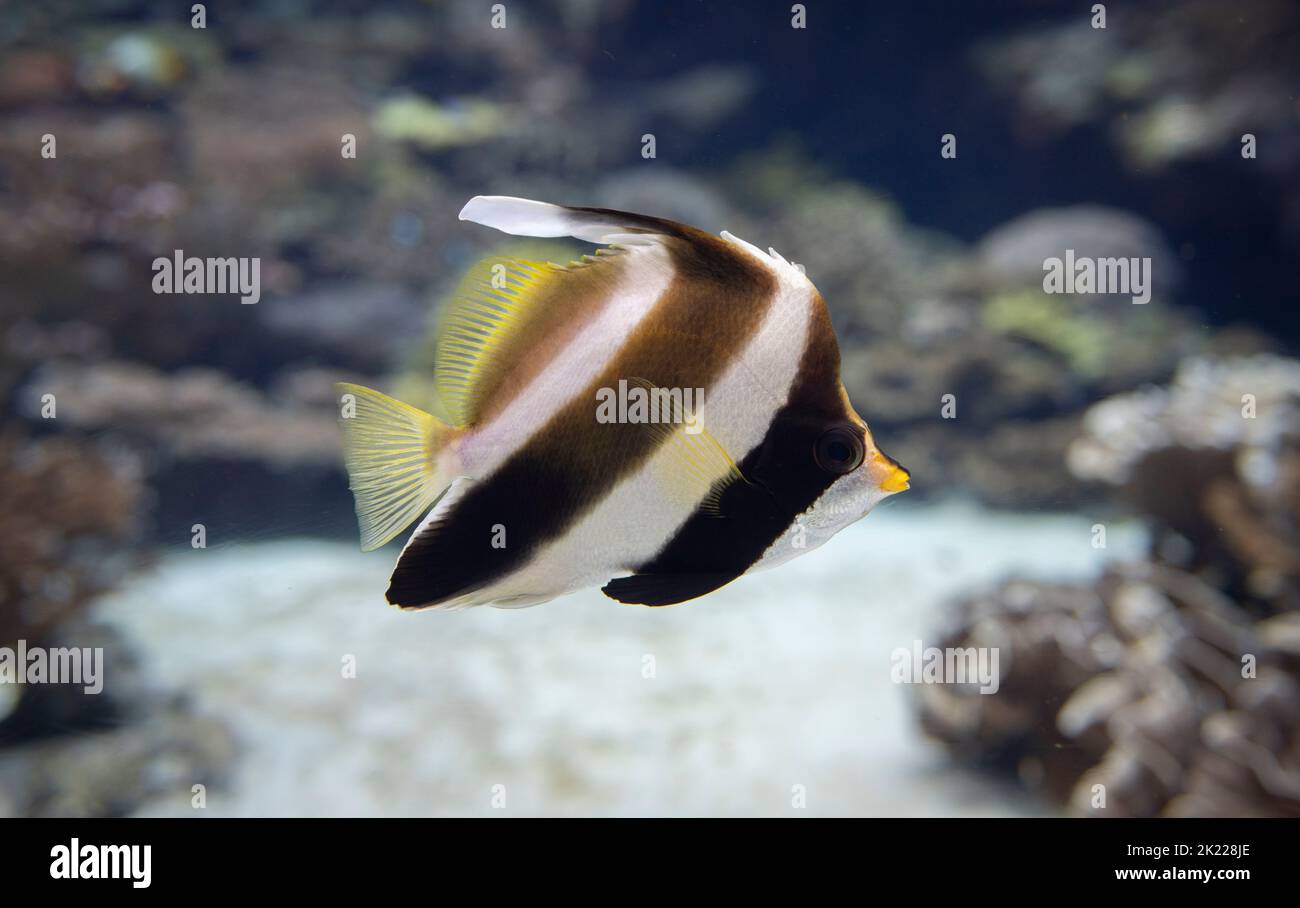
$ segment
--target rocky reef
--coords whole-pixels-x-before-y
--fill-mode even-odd
[[[1239,602],[1252,614],[1267,615],[1300,610],[1300,361],[1270,354],[1224,360],[1193,358],[1184,363],[1168,388],[1145,388],[1104,401],[1089,411],[1084,422],[1085,433],[1068,452],[1071,470],[1082,479],[1109,485],[1120,498],[1151,518],[1156,528],[1155,555],[1171,566],[1191,572]]]
[[[42,639],[59,625],[80,613],[93,598],[107,590],[135,564],[129,547],[138,526],[142,485],[138,469],[128,456],[96,450],[93,445],[64,438],[24,438],[12,432],[0,437],[0,645],[9,645],[20,639]]]
[[[95,817],[128,815],[150,800],[162,798],[202,805],[208,789],[225,785],[229,766],[236,752],[236,743],[226,724],[195,709],[187,696],[158,683],[129,640],[111,625],[83,618],[63,623],[55,635],[38,638],[41,645],[97,648],[103,652],[103,691],[89,695],[80,685],[27,685],[0,724],[0,816]]]
[[[1022,782],[1082,812],[1109,815],[1300,816],[1300,459],[1300,360],[1259,355],[1227,359],[1192,359],[1183,365],[1170,385],[1119,395],[1091,407],[1084,419],[1085,434],[1069,447],[1069,467],[1082,479],[1103,484],[1153,524],[1151,559],[1108,570],[1095,585],[1078,587],[1015,579],[959,603],[943,646],[997,646],[1004,657],[1003,684],[997,696],[983,697],[959,684],[927,686],[919,694],[921,724],[963,762],[1017,774]]]
[[[0,816],[97,816],[126,814],[147,797],[180,784],[216,780],[232,749],[221,725],[194,715],[176,694],[149,687],[132,649],[113,628],[94,621],[92,604],[138,566],[142,554],[132,545],[138,537],[145,493],[140,464],[129,450],[107,448],[69,435],[31,438],[9,429],[0,439],[0,647],[6,647],[13,676],[0,685]],[[104,653],[100,677],[112,680],[91,693],[84,684],[22,684],[16,674],[27,670],[15,654],[39,649],[49,654],[86,648]]]

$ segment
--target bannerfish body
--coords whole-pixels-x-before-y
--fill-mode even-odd
[[[879,450],[840,383],[838,347],[823,298],[798,268],[725,232],[718,237],[670,220],[604,209],[565,207],[517,198],[480,196],[469,201],[459,217],[518,236],[578,238],[605,247],[569,267],[510,259],[488,268],[444,316],[437,342],[434,415],[357,385],[340,385],[353,404],[343,420],[347,465],[366,551],[382,546],[423,516],[402,551],[387,590],[388,602],[405,609],[481,605],[523,608],[593,585],[620,602],[657,606],[687,601],[816,547],[909,483],[908,472]]]

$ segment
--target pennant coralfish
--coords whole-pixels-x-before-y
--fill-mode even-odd
[[[674,221],[604,209],[565,207],[517,198],[480,196],[469,201],[459,217],[515,235],[578,238],[606,247],[568,266],[513,260],[487,265],[444,315],[437,341],[434,415],[359,385],[339,385],[354,407],[343,423],[348,468],[365,550],[377,549],[425,514],[400,555],[387,592],[388,602],[406,609],[479,605],[523,608],[593,585],[620,602],[662,606],[702,596],[757,568],[772,566],[819,545],[891,494],[908,488],[908,471],[878,450],[865,421],[853,410],[839,377],[839,350],[823,298],[802,272],[772,250],[765,252],[725,232],[717,237]]]

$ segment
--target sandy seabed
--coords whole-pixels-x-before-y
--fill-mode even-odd
[[[937,644],[946,601],[1012,573],[1050,579],[1087,578],[1109,559],[1138,556],[1144,541],[1138,526],[1109,526],[1107,550],[1093,548],[1089,517],[992,513],[962,503],[910,506],[889,504],[812,553],[688,604],[663,610],[619,605],[593,589],[531,609],[401,613],[382,603],[392,553],[362,554],[349,545],[307,539],[173,552],[100,605],[99,616],[121,626],[160,683],[192,692],[196,708],[229,724],[240,749],[226,782],[207,791],[207,815],[1015,815],[1048,813],[1048,808],[1010,788],[950,767],[942,750],[919,734],[911,709],[911,688],[890,681],[891,653],[915,640]],[[144,815],[195,815],[188,797],[146,803]],[[355,678],[345,677],[346,657],[355,657]]]

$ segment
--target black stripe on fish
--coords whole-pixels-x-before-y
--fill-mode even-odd
[[[772,273],[732,244],[689,227],[665,222],[673,231],[665,242],[675,269],[674,278],[652,309],[632,331],[611,363],[488,478],[472,484],[445,516],[417,533],[401,556],[389,583],[388,602],[406,608],[426,607],[476,591],[521,568],[541,546],[564,535],[608,495],[620,480],[637,470],[664,439],[640,425],[596,422],[596,390],[635,375],[662,387],[710,387],[746,345],[775,299],[777,281]],[[669,233],[656,219],[595,210],[642,223],[653,220],[655,232]],[[505,529],[505,548],[492,547],[497,526]],[[666,338],[683,336],[698,343],[666,342]]]
[[[738,467],[749,482],[732,483],[721,493],[716,512],[696,511],[654,558],[639,566],[633,575],[608,582],[601,591],[619,602],[655,606],[674,604],[717,590],[746,572],[820,497],[839,477],[818,467],[812,454],[818,439],[829,426],[848,421],[847,405],[840,393],[838,347],[822,301],[818,297],[798,373],[786,404],[778,411],[761,442],[743,458]]]

